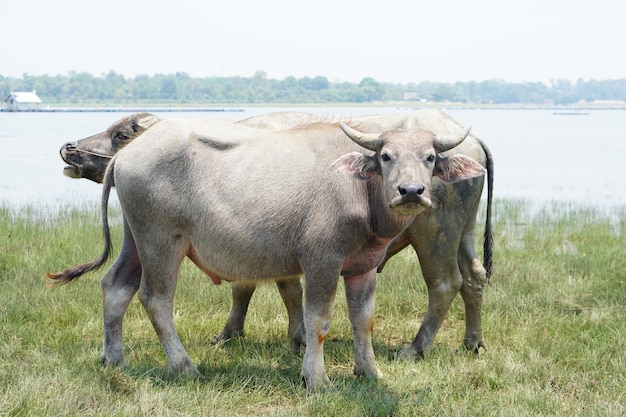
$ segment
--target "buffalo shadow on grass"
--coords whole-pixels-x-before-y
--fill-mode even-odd
[[[303,352],[294,354],[285,340],[281,339],[274,341],[258,341],[239,337],[235,337],[213,346],[207,341],[205,345],[192,347],[196,353],[202,351],[197,363],[197,368],[201,375],[197,377],[175,374],[159,358],[157,363],[151,358],[141,359],[141,351],[128,360],[128,364],[120,368],[107,367],[101,376],[102,382],[115,392],[128,393],[130,381],[149,380],[151,384],[158,387],[184,385],[195,383],[212,386],[216,391],[266,392],[270,395],[287,396],[300,392],[306,397],[306,388],[300,376]],[[353,367],[353,339],[338,337],[326,340],[326,351],[325,355],[331,381],[331,385],[322,391],[320,395],[341,396],[343,401],[351,402],[357,408],[369,415],[392,415],[399,402],[399,397],[386,386],[384,377],[380,380],[362,376],[357,376],[342,369]],[[393,358],[397,348],[374,342],[374,351],[379,362],[386,362]],[[373,409],[387,410],[387,414],[381,414]],[[346,356],[350,357],[350,361],[343,361]],[[334,365],[335,369],[329,369]]]

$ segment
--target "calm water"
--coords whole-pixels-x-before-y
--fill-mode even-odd
[[[446,110],[461,123],[472,125],[474,134],[486,141],[493,153],[495,162],[495,197],[522,198],[538,203],[561,201],[606,209],[626,207],[626,111],[608,110],[590,111],[589,115],[554,115],[552,110]],[[61,145],[101,131],[128,113],[0,113],[0,204],[18,208],[29,206],[40,208],[53,208],[68,202],[77,204],[98,202],[101,196],[101,187],[87,180],[70,179],[62,175],[64,164],[59,155]],[[328,108],[287,109],[275,108],[244,108],[242,112],[156,112],[160,118],[183,117],[217,118],[236,120],[274,111],[291,110],[306,111],[333,117],[404,111],[396,108]]]

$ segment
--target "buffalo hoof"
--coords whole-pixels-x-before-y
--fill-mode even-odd
[[[182,363],[175,365],[169,365],[174,373],[188,377],[199,378],[202,376],[193,363],[189,361],[183,361]]]
[[[356,376],[368,378],[373,379],[380,379],[384,377],[384,375],[380,369],[375,365],[367,367],[362,367],[358,369],[355,367],[354,369],[354,373]]]
[[[474,340],[464,339],[462,347],[465,351],[471,352],[477,355],[479,354],[480,348],[487,350],[487,348],[486,344],[482,338],[478,340]]]
[[[122,357],[115,360],[109,359],[103,355],[100,359],[100,365],[103,366],[122,367],[126,365],[126,362],[123,356]]]
[[[239,337],[243,338],[244,336],[244,332],[242,331],[228,331],[227,329],[223,329],[220,333],[213,337],[210,342],[211,345],[217,345],[228,341],[231,339]]]
[[[422,351],[418,351],[413,345],[409,345],[398,354],[398,360],[403,361],[414,361],[422,359],[424,356],[424,352]]]
[[[312,378],[311,376],[308,377],[303,374],[301,375],[301,379],[305,385],[307,390],[313,392],[318,392],[330,386],[331,382],[326,374],[322,375],[324,376]]]
[[[289,344],[290,342],[290,347],[292,352],[297,355],[300,351],[301,349],[306,348],[305,336],[304,332],[299,332],[296,336],[292,337],[290,337]]]

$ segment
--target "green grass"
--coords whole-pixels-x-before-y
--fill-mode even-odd
[[[414,416],[515,416],[622,416],[626,414],[626,209],[598,211],[556,203],[534,208],[519,201],[497,200],[495,208],[495,274],[485,292],[483,327],[488,348],[478,356],[458,351],[464,331],[464,311],[458,296],[427,358],[418,362],[398,362],[393,357],[414,337],[427,306],[427,295],[415,255],[410,249],[393,258],[379,277],[374,351],[385,378],[377,382],[353,376],[352,337],[341,284],[339,288],[331,334],[325,345],[326,368],[334,385],[326,391],[309,395],[299,381],[301,357],[290,352],[286,339],[287,315],[274,285],[260,286],[250,306],[245,338],[214,346],[208,342],[224,325],[230,305],[229,284],[215,286],[187,261],[183,266],[175,306],[175,322],[181,339],[203,377],[198,379],[179,377],[168,372],[164,352],[138,300],[132,302],[125,319],[125,344],[128,366],[122,369],[99,366],[102,340],[100,272],[89,274],[71,285],[51,290],[42,285],[44,273],[95,258],[102,249],[99,208],[95,207],[68,207],[60,212],[50,209],[0,210],[0,416],[166,416],[209,415]],[[112,212],[113,238],[118,248],[121,241],[120,211]]]

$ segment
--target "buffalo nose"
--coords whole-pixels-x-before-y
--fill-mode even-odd
[[[67,163],[69,164],[69,162],[67,159],[68,154],[72,152],[76,147],[74,142],[69,142],[61,146],[60,150],[59,150],[61,158],[62,159]]]
[[[398,188],[400,195],[404,198],[419,197],[424,193],[425,189],[421,184],[415,183],[407,183],[399,186]]]
[[[75,149],[76,145],[75,142],[70,142],[63,144],[60,151],[67,150],[65,151]]]

